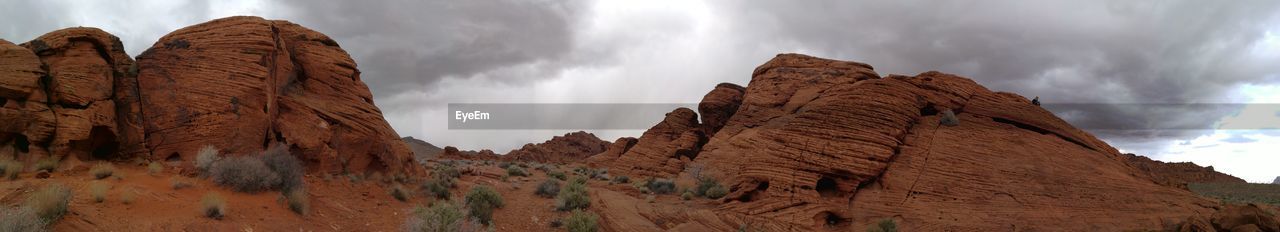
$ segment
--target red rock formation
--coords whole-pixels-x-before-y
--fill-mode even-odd
[[[1226,174],[1214,171],[1213,167],[1202,167],[1189,162],[1179,162],[1169,163],[1153,160],[1147,157],[1129,153],[1124,155],[1129,164],[1148,174],[1158,183],[1170,186],[1181,187],[1188,183],[1248,183],[1239,178]]]
[[[511,151],[504,155],[503,159],[509,160],[549,163],[564,163],[580,161],[596,154],[603,152],[609,147],[610,143],[600,139],[593,134],[581,131],[564,134],[563,136],[556,136],[551,139],[539,144],[526,144],[522,148]]]
[[[270,21],[254,17],[230,17],[184,28],[167,35],[140,56],[136,64],[126,53],[118,38],[96,28],[72,28],[51,32],[19,46],[0,40],[0,121],[0,154],[16,157],[28,162],[51,155],[67,160],[116,159],[141,156],[156,160],[193,160],[196,150],[206,145],[214,145],[229,154],[252,154],[275,142],[284,142],[309,165],[309,171],[399,171],[418,168],[412,164],[412,154],[382,117],[367,88],[361,81],[354,61],[328,36],[285,21]]]
[[[639,139],[632,137],[623,137],[618,139],[609,146],[607,150],[598,154],[591,156],[586,159],[587,164],[593,167],[606,167],[613,163],[615,160],[634,146]]]
[[[610,166],[611,170],[635,176],[648,176],[669,177],[683,170],[684,164],[692,160],[705,142],[705,137],[700,129],[696,113],[686,108],[679,108],[667,114],[664,120],[643,133],[636,143],[617,158]]]
[[[745,88],[735,84],[729,83],[720,83],[713,90],[704,96],[698,107],[701,118],[704,134],[709,136],[713,135],[721,129],[729,119],[737,110],[743,99]]]
[[[690,161],[675,158],[683,133],[698,126],[691,111],[679,108],[642,136],[635,146],[611,164],[619,169],[646,175],[670,175],[682,165],[704,166],[703,175],[718,178],[732,189],[714,213],[688,213],[683,225],[662,228],[697,228],[705,230],[732,230],[743,224],[755,224],[766,230],[857,230],[885,218],[893,218],[904,231],[1113,230],[1162,228],[1163,223],[1183,220],[1192,215],[1210,213],[1215,203],[1184,190],[1161,185],[1142,171],[1130,165],[1117,150],[1015,94],[993,92],[966,78],[931,71],[913,77],[899,76],[879,77],[869,65],[784,53],[756,69],[737,110]],[[940,126],[940,112],[952,110],[960,122],[955,126]],[[628,232],[623,226],[607,224],[607,228]]]

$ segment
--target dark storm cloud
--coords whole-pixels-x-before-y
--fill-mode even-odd
[[[522,82],[550,76],[560,67],[544,64],[561,62],[572,47],[572,21],[579,3],[560,1],[524,1],[506,0],[484,1],[327,1],[320,4],[314,1],[289,0],[284,2],[291,10],[289,20],[305,25],[334,37],[356,59],[374,94],[380,97],[391,96],[404,91],[426,88],[447,77],[469,78],[491,72],[511,71],[512,67],[524,65],[546,65],[535,69],[522,69],[515,75],[488,77],[501,81]]]
[[[969,77],[994,90],[1014,92],[1028,97],[1039,96],[1047,103],[1169,103],[1220,102],[1231,88],[1242,83],[1271,83],[1280,69],[1275,58],[1254,58],[1250,50],[1276,20],[1279,1],[1143,1],[829,1],[813,4],[796,4],[790,1],[729,2],[725,12],[740,23],[742,35],[779,43],[799,43],[819,54],[869,63],[882,73],[914,74],[932,69]],[[1238,107],[1211,111],[1160,110],[1138,104],[1097,105],[1087,114],[1075,114],[1073,121],[1078,127],[1100,129],[1144,125],[1148,128],[1211,128],[1211,124]],[[1101,133],[1110,140],[1165,138],[1204,132],[1197,130],[1132,130]]]

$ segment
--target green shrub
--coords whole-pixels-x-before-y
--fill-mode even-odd
[[[438,177],[436,178],[442,177],[457,178],[461,177],[461,172],[452,166],[450,165],[437,165],[433,171],[433,176]]]
[[[296,188],[300,188],[303,184],[303,173],[304,169],[300,160],[290,153],[287,146],[283,144],[276,144],[261,153],[259,157],[266,166],[279,177],[279,184],[275,188],[285,192],[289,192]]]
[[[393,196],[396,199],[400,201],[404,202],[408,201],[410,193],[400,184],[395,184],[389,188],[389,194]]]
[[[114,172],[115,168],[112,164],[106,162],[102,162],[95,165],[89,171],[92,176],[96,179],[101,179],[112,176]]]
[[[665,179],[654,179],[650,178],[652,179],[646,181],[646,187],[654,193],[661,194],[669,194],[675,192],[676,188],[674,181]]]
[[[718,199],[728,194],[728,190],[725,186],[717,185],[707,190],[704,196],[708,198],[709,199]]]
[[[553,179],[548,179],[537,186],[535,193],[536,195],[541,196],[545,198],[552,198],[556,196],[560,191],[560,186],[559,182]]]
[[[585,185],[587,183],[588,179],[584,177],[578,176],[579,177],[574,177],[572,181],[570,182],[572,183]]]
[[[448,199],[450,196],[449,186],[441,180],[433,179],[434,180],[429,180],[423,183],[421,187],[424,191],[423,192],[429,196],[438,199]]]
[[[599,216],[592,212],[575,209],[563,222],[567,230],[571,232],[594,232],[598,231],[597,221],[599,220]]]
[[[228,157],[214,163],[210,169],[210,174],[214,183],[224,186],[230,187],[236,191],[253,193],[271,189],[280,185],[281,180],[277,173],[273,172],[262,160],[255,157]]]
[[[684,200],[691,200],[693,196],[693,194],[691,192],[687,191],[681,194],[681,198]]]
[[[570,211],[570,210],[586,208],[590,206],[590,199],[585,184],[577,182],[571,182],[562,189],[556,197],[555,206],[556,210],[563,211]]]
[[[452,203],[445,201],[441,201],[431,205],[430,207],[416,207],[404,226],[407,231],[420,232],[461,232],[482,231],[486,230],[480,222],[474,218],[467,218],[466,213],[458,206]],[[493,231],[492,225],[486,231]]]
[[[895,232],[897,231],[896,227],[896,223],[890,218],[886,218],[879,221],[875,224],[869,225],[867,229],[868,232]]]
[[[35,164],[36,171],[44,171],[51,172],[55,171],[58,166],[60,161],[58,158],[51,156],[38,160]]]
[[[478,185],[471,188],[471,189],[465,197],[465,204],[470,212],[469,215],[479,219],[481,223],[490,224],[493,210],[504,206],[504,202],[500,194],[495,191],[492,187],[482,185]]]
[[[67,212],[68,206],[72,196],[70,188],[60,184],[51,184],[32,194],[27,199],[27,206],[34,210],[37,216],[45,222],[51,224],[61,218]]]
[[[152,175],[156,175],[160,173],[164,170],[164,165],[159,162],[157,162],[153,161],[148,164],[147,168],[148,174]]]
[[[226,214],[226,200],[220,195],[216,193],[210,192],[202,197],[201,202],[202,211],[206,217],[207,217],[219,220],[223,218]]]
[[[700,178],[697,184],[693,191],[695,196],[705,196],[707,191],[712,188],[719,185],[718,180],[711,178]]]
[[[549,176],[556,179],[563,180],[567,180],[567,178],[564,172],[554,171],[553,172],[549,172],[548,175]]]
[[[106,200],[106,194],[110,187],[107,183],[99,181],[95,181],[90,184],[90,192],[92,197],[95,202],[100,203]]]
[[[298,188],[287,192],[285,196],[289,209],[294,212],[300,215],[306,215],[309,210],[310,204],[309,195],[304,188]]]
[[[511,164],[513,163],[507,162],[502,162],[498,164],[498,167],[501,168],[506,169],[514,165]]]
[[[136,197],[136,193],[134,190],[130,189],[126,189],[122,191],[121,192],[121,202],[125,204],[129,204],[133,203]]]
[[[170,178],[171,187],[175,190],[191,187],[193,185],[188,181],[187,181],[180,177],[175,176]]]
[[[218,151],[214,146],[207,145],[198,150],[195,162],[195,166],[198,172],[203,175],[207,175],[210,170],[213,166],[213,164],[221,159]]]
[[[26,207],[16,207],[12,208],[6,207],[0,207],[0,231],[45,231],[45,227],[46,221],[40,218],[33,209]]]
[[[523,177],[529,175],[527,171],[517,166],[509,166],[506,168],[508,176],[519,176]]]

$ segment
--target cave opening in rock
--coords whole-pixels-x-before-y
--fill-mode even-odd
[[[833,212],[827,211],[823,211],[814,217],[816,224],[822,225],[828,228],[836,228],[845,227],[849,226],[852,220],[848,218],[843,217]]]
[[[119,145],[113,132],[111,132],[109,128],[104,126],[96,126],[91,129],[89,140],[89,151],[91,152],[92,158],[101,160],[115,158]]]
[[[932,103],[930,103],[924,107],[920,108],[920,115],[923,116],[927,116],[936,115],[939,113],[938,111]]]
[[[18,152],[23,153],[29,153],[30,151],[30,143],[26,136],[25,136],[21,134],[15,134],[15,138],[14,145]]]
[[[817,181],[815,186],[815,190],[823,197],[835,197],[840,195],[837,182],[830,177],[824,176]]]
[[[737,200],[743,202],[750,202],[756,199],[756,195],[761,193],[765,191],[769,188],[769,182],[765,181],[761,181],[763,182],[758,183],[756,187],[741,195]]]
[[[173,163],[175,164],[182,161],[182,158],[178,152],[174,152],[172,153],[164,159],[167,162]]]

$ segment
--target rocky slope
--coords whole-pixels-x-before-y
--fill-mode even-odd
[[[676,109],[638,139],[637,143],[606,164],[621,174],[636,176],[716,178],[730,187],[730,193],[710,212],[681,212],[679,216],[652,213],[645,216],[665,223],[619,222],[605,218],[612,231],[645,231],[644,226],[677,230],[735,230],[746,224],[769,231],[796,230],[859,230],[880,219],[893,219],[906,231],[1110,230],[1157,229],[1186,220],[1190,215],[1210,215],[1218,204],[1183,189],[1166,186],[1149,173],[1129,164],[1128,158],[1104,142],[1072,126],[1021,96],[989,90],[969,79],[939,72],[928,72],[913,76],[879,76],[870,65],[784,53],[757,68],[739,98],[733,86],[718,86],[700,103],[701,124],[692,109]],[[940,123],[945,115],[954,114],[958,123],[951,127]],[[604,207],[627,207],[603,202]]]
[[[1206,167],[1202,167],[1189,162],[1174,162],[1170,163],[1153,160],[1147,157],[1130,154],[1124,154],[1129,164],[1148,174],[1159,183],[1176,187],[1181,187],[1188,183],[1248,183],[1242,179],[1227,174],[1216,172],[1212,166]]]
[[[61,158],[65,162],[140,157],[153,160],[191,161],[200,147],[212,145],[231,155],[254,153],[275,142],[287,143],[313,171],[335,172],[400,171],[411,169],[412,153],[384,120],[352,59],[331,38],[293,23],[252,17],[229,17],[183,28],[166,35],[134,60],[128,56],[118,38],[95,28],[71,28],[52,32],[21,45],[0,41],[0,97],[4,98],[0,118],[7,119],[0,127],[0,144],[4,145],[3,153],[28,163],[49,156]]]
[[[605,151],[610,146],[609,142],[600,139],[593,134],[582,131],[567,133],[562,136],[554,136],[553,138],[542,143],[534,144],[525,144],[522,148],[513,150],[504,155],[504,160],[550,163],[564,163],[577,161]]]
[[[414,158],[420,163],[438,156],[444,151],[443,148],[438,147],[428,142],[410,136],[401,138],[414,154]]]

